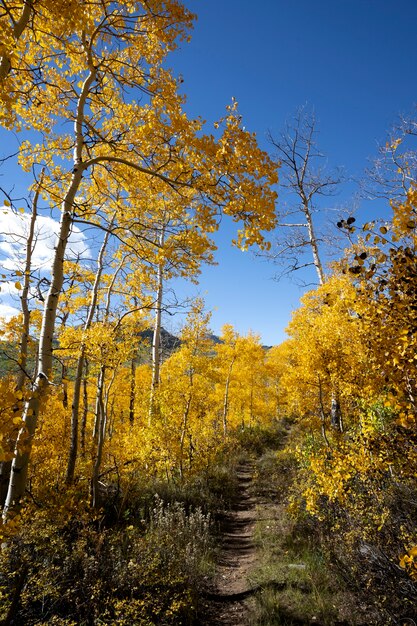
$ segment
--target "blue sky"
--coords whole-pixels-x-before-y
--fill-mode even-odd
[[[232,97],[237,98],[246,129],[256,132],[260,143],[265,149],[272,150],[266,138],[268,129],[276,135],[298,107],[307,104],[314,109],[319,125],[319,143],[331,166],[343,166],[349,176],[359,177],[376,152],[379,143],[385,143],[386,134],[400,113],[411,113],[417,101],[417,0],[258,0],[185,0],[185,4],[198,16],[190,44],[184,44],[168,62],[184,79],[182,87],[187,96],[187,109],[190,115],[206,118],[211,133],[211,124],[223,114]],[[302,291],[292,281],[273,282],[272,277],[277,270],[274,266],[231,247],[230,242],[235,234],[234,226],[224,220],[216,239],[218,245],[217,266],[204,269],[199,287],[179,286],[179,296],[198,294],[205,298],[208,309],[213,310],[212,328],[218,334],[223,323],[231,323],[242,333],[251,329],[261,335],[263,343],[271,345],[282,342],[291,313],[298,305]],[[332,201],[335,208],[353,206],[354,183],[346,184]],[[366,221],[370,215],[388,211],[382,203],[372,205],[368,203],[359,208],[359,217]],[[21,180],[16,171],[16,180],[2,178],[0,184],[8,188]],[[166,321],[167,327],[175,330],[180,318],[174,317]],[[7,154],[9,146],[4,144],[2,152]]]
[[[266,137],[268,129],[277,134],[298,107],[307,103],[314,108],[319,125],[319,143],[331,166],[343,166],[350,177],[360,177],[400,114],[411,114],[417,101],[417,1],[411,0],[260,0],[256,3],[248,0],[190,0],[185,4],[198,15],[191,43],[182,47],[175,57],[174,68],[183,75],[188,111],[193,115],[200,115],[210,123],[221,115],[232,96],[236,98],[247,129],[257,133],[259,142],[266,149],[271,149]],[[273,266],[229,247],[233,229],[225,222],[217,239],[219,245],[218,266],[203,271],[199,290],[206,300],[209,309],[216,308],[211,322],[216,333],[224,322],[232,322],[241,333],[251,329],[261,334],[264,344],[277,344],[285,337],[284,330],[302,292],[291,280],[274,282],[271,278],[277,270]],[[336,207],[353,205],[354,184],[348,182],[332,201]],[[387,212],[382,202],[378,206],[362,205],[357,213],[365,222],[371,214]]]

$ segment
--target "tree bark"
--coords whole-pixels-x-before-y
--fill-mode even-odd
[[[95,459],[93,469],[91,484],[91,503],[94,508],[98,508],[101,504],[101,500],[99,488],[99,476],[103,453],[106,427],[106,419],[104,401],[103,396],[106,367],[103,365],[100,369],[97,384],[97,393],[96,402],[95,419],[97,438],[97,443]]]
[[[78,430],[80,401],[84,367],[86,346],[83,340],[80,347],[80,351],[77,363],[73,394],[71,418],[71,437],[66,476],[66,484],[72,484],[74,480],[75,469],[78,450]],[[86,320],[83,329],[84,333],[91,327],[96,309],[98,297],[98,292],[104,265],[104,257],[110,234],[111,227],[114,217],[113,217],[110,225],[110,229],[106,231],[105,236],[99,254],[97,262],[97,269],[94,284],[91,293],[91,299]]]
[[[37,214],[37,209],[40,185],[44,174],[44,170],[42,170],[39,183],[34,196],[28,236],[26,242],[26,250],[25,265],[23,275],[23,280],[22,293],[20,297],[22,314],[23,315],[19,354],[19,369],[16,380],[15,391],[22,391],[25,383],[28,377],[27,369],[28,351],[28,345],[30,326],[30,312],[28,302],[28,298],[30,283],[30,275],[32,262],[33,244]],[[3,508],[7,495],[12,465],[12,461],[5,461],[0,464],[0,503]],[[13,434],[11,437],[10,446],[14,445]],[[18,430],[16,429],[14,436],[18,436]],[[20,410],[17,407],[16,414]]]
[[[222,419],[223,425],[223,437],[226,438],[227,434],[227,421],[229,405],[229,391],[232,372],[234,364],[236,359],[236,355],[234,355],[230,364],[226,380],[224,396],[223,407]]]
[[[18,434],[12,465],[8,491],[3,511],[3,520],[6,521],[11,508],[18,505],[25,492],[32,442],[36,429],[41,403],[47,390],[52,372],[53,356],[53,340],[58,303],[62,289],[64,277],[64,263],[65,253],[73,222],[74,201],[82,180],[83,173],[89,164],[82,161],[83,143],[83,130],[84,110],[89,90],[96,77],[96,69],[92,68],[84,82],[78,102],[76,118],[74,124],[75,137],[74,158],[74,166],[69,186],[62,203],[59,230],[51,272],[51,282],[48,294],[45,301],[40,335],[37,376],[30,398],[25,407],[22,418],[24,423]]]
[[[135,419],[135,411],[136,389],[136,370],[137,350],[135,350],[131,360],[130,383],[129,408],[129,422],[131,427],[133,427]]]
[[[325,281],[325,277],[323,267],[319,253],[317,238],[313,224],[313,220],[308,200],[302,189],[301,194],[303,205],[303,211],[306,218],[309,241],[312,253],[314,267],[318,276],[320,286],[323,285]]]
[[[33,0],[25,0],[23,4],[21,15],[18,21],[14,24],[13,33],[15,40],[18,41],[28,23],[31,16],[33,5]],[[10,72],[11,68],[11,62],[8,56],[2,56],[0,63],[0,80],[4,80]]]
[[[83,379],[83,410],[81,422],[80,435],[80,444],[82,457],[86,456],[85,455],[85,442],[86,430],[88,411],[88,375],[89,365],[87,360],[85,360],[85,369]]]
[[[334,389],[332,393],[331,404],[331,424],[334,429],[340,432],[343,432],[343,424],[341,408],[337,393]]]
[[[157,407],[157,393],[160,381],[160,356],[161,326],[163,291],[163,284],[164,274],[163,261],[158,264],[157,281],[156,304],[152,348],[152,378],[150,400],[149,419],[148,423],[150,427],[153,419],[158,412]],[[162,227],[159,240],[159,246],[162,250],[164,244],[165,232],[165,227]]]

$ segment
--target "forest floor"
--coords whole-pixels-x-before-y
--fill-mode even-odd
[[[245,626],[249,625],[250,599],[253,593],[253,589],[248,579],[250,573],[256,563],[257,555],[254,538],[254,534],[257,512],[257,498],[253,495],[251,487],[253,480],[254,466],[253,462],[247,461],[239,465],[237,471],[238,486],[235,501],[231,509],[226,515],[221,525],[221,537],[217,561],[216,576],[207,590],[204,605],[204,614],[201,618],[201,626]]]

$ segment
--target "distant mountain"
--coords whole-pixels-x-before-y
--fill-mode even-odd
[[[161,330],[161,345],[162,359],[164,360],[170,356],[170,354],[180,347],[181,343],[180,339],[167,331],[162,327]],[[140,332],[139,335],[150,347],[152,346],[153,334],[153,329],[147,329]]]
[[[181,346],[181,342],[180,338],[172,334],[166,330],[162,326],[161,331],[161,343],[163,354],[163,358],[166,358],[170,354]],[[148,329],[142,332],[138,335],[151,345],[152,345],[153,333],[153,329]],[[223,343],[222,339],[218,336],[214,334],[208,334],[208,339],[210,339],[214,344],[218,345]],[[262,348],[266,351],[270,350],[272,346],[263,345]]]
[[[208,337],[211,341],[216,344],[220,344],[224,342],[218,337],[219,336],[213,334],[209,334]]]

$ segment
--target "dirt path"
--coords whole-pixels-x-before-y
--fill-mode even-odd
[[[253,464],[248,462],[240,465],[237,472],[238,484],[238,491],[235,504],[224,522],[216,578],[212,586],[206,594],[205,613],[201,621],[201,626],[248,626],[248,610],[247,601],[252,593],[247,579],[248,573],[256,559],[256,553],[253,536],[256,519],[256,503],[250,492],[253,474]]]

